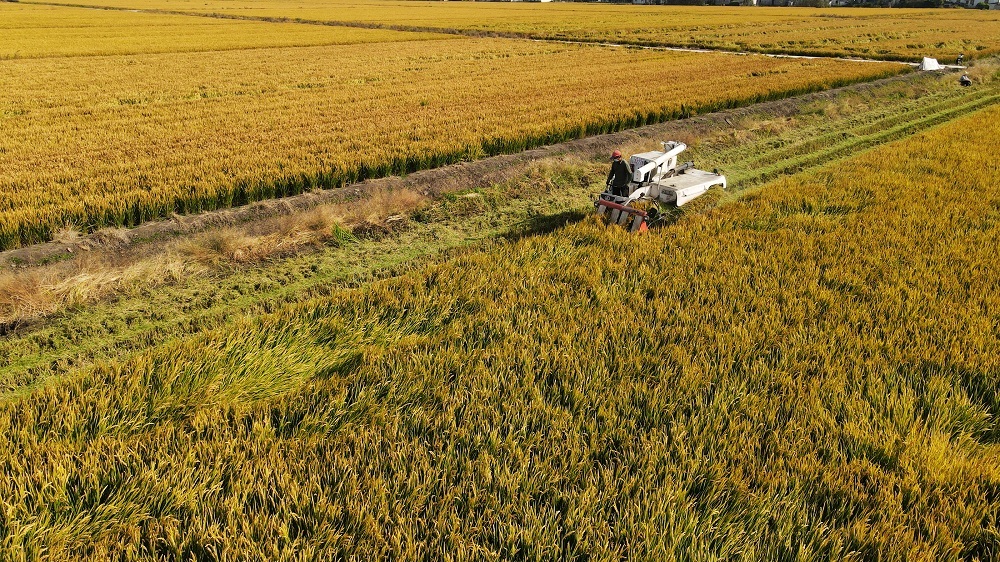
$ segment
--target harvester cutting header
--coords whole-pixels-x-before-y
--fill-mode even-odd
[[[598,215],[608,215],[610,222],[626,226],[633,232],[644,231],[661,217],[662,206],[679,207],[707,192],[715,185],[720,185],[725,190],[727,186],[725,175],[696,169],[692,161],[677,165],[677,156],[687,148],[686,144],[676,141],[663,142],[663,151],[654,151],[632,155],[628,163],[623,161],[620,152],[616,150],[612,156],[613,161],[606,191],[600,195],[595,204]]]

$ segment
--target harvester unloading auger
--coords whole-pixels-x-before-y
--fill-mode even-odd
[[[597,214],[602,216],[607,215],[610,222],[620,224],[629,228],[631,232],[647,231],[649,225],[656,223],[662,217],[662,207],[679,207],[707,192],[715,185],[721,185],[724,190],[728,185],[724,175],[693,168],[693,161],[677,165],[677,156],[687,148],[686,144],[676,141],[662,143],[664,150],[632,155],[629,161],[632,171],[632,180],[628,186],[628,196],[618,196],[608,192],[603,192],[595,202]],[[648,209],[638,208],[639,203]]]

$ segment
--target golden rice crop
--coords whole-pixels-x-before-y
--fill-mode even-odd
[[[225,15],[344,22],[472,32],[497,32],[537,38],[603,41],[637,44],[831,56],[853,56],[892,60],[917,60],[928,55],[951,61],[962,51],[969,58],[1000,52],[1000,13],[968,10],[837,8],[833,9],[678,6],[630,6],[576,3],[509,3],[419,2],[395,0],[310,0],[306,2],[287,0],[242,1],[238,0],[155,0],[142,2],[141,7]],[[86,0],[91,4],[130,7],[140,6],[135,0]]]
[[[72,7],[59,7],[0,2],[0,59],[207,51],[277,47],[351,44],[445,38],[449,35],[422,33],[407,33],[384,30],[364,30],[340,27],[302,25],[217,19],[199,17],[98,10]]]
[[[126,226],[165,215],[215,209],[390,174],[400,174],[484,155],[514,152],[536,145],[600,133],[900,72],[900,67],[821,60],[786,60],[732,55],[626,51],[622,49],[540,44],[520,41],[464,39],[366,45],[203,53],[0,61],[0,120],[5,134],[0,140],[0,247],[8,248],[44,240],[68,223],[81,227]],[[623,65],[627,60],[629,71],[643,80],[628,80]]]
[[[810,174],[781,180],[726,206],[701,198],[675,223],[641,237],[589,220],[543,235],[461,251],[416,270],[169,344],[0,404],[2,549],[13,557],[75,559],[379,559],[994,560],[998,551],[1000,402],[996,392],[1000,363],[999,175],[989,147],[1000,141],[1000,110],[992,109]]]

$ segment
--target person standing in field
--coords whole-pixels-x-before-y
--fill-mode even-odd
[[[628,163],[622,157],[622,153],[618,150],[614,150],[612,154],[612,162],[607,181],[608,190],[615,196],[624,197],[628,197],[628,185],[631,179],[632,171]]]

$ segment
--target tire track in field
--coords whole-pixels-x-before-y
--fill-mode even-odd
[[[752,172],[733,176],[734,193],[754,189],[780,176],[795,174],[821,167],[830,163],[845,159],[864,151],[904,138],[1000,103],[1000,91],[991,88],[984,96],[982,91],[961,92],[957,95],[946,96],[931,105],[912,103],[906,112],[887,115],[880,119],[859,123],[857,127],[844,128],[813,137],[777,150],[758,150],[758,156],[747,161],[747,167]],[[774,159],[775,152],[779,152],[779,159]]]

